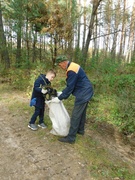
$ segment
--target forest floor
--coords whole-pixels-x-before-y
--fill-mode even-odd
[[[77,142],[74,144],[68,144],[62,143],[58,141],[58,137],[50,134],[50,129],[38,129],[38,131],[34,131],[30,130],[27,126],[31,115],[28,109],[29,103],[29,99],[24,93],[16,91],[9,91],[0,86],[0,179],[3,180],[83,180],[93,180],[99,178],[94,178],[91,174],[88,167],[92,165],[88,163],[87,158],[84,158],[80,152],[78,142],[83,141],[89,138],[93,139],[94,141],[98,142],[100,148],[106,149],[110,154],[113,159],[117,161],[122,161],[127,162],[131,169],[135,167],[135,137],[124,138],[120,133],[109,125],[98,123],[96,130],[88,128],[90,125],[90,123],[86,123],[86,132],[84,136],[77,136]],[[109,180],[113,178],[111,178],[103,178]],[[115,178],[113,179],[117,180],[120,178]]]

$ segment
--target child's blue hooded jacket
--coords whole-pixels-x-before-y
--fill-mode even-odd
[[[35,80],[33,89],[32,94],[31,100],[34,98],[36,98],[36,105],[34,105],[40,108],[44,108],[45,102],[45,98],[42,93],[41,91],[43,86],[48,85],[50,86],[51,84],[49,80],[48,80],[44,74],[40,74],[38,78]]]

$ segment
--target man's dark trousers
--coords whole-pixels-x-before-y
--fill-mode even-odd
[[[71,121],[69,132],[67,136],[70,139],[68,140],[75,141],[76,135],[78,133],[82,134],[84,133],[84,129],[86,118],[86,111],[88,103],[88,102],[78,105],[75,105],[72,112]]]

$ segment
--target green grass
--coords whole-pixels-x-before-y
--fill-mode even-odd
[[[92,176],[97,180],[110,180],[117,177],[117,178],[127,180],[134,180],[135,178],[135,174],[128,165],[128,164],[121,161],[120,161],[118,157],[115,157],[108,152],[105,148],[101,146],[101,142],[95,141],[89,136],[87,135],[84,137],[78,135],[77,137],[76,144],[75,143],[74,147],[76,150],[81,156],[86,163],[86,165],[91,175]],[[11,95],[9,95],[12,97],[4,102],[9,105],[8,106],[8,107],[13,114],[21,116],[25,119],[24,121],[24,125],[27,125],[29,119],[34,111],[34,108],[31,108],[28,103],[24,101],[20,101]],[[71,96],[68,101],[64,101],[65,106],[68,110],[70,114],[71,112],[74,102]],[[52,126],[51,122],[49,118],[48,114],[45,114],[45,121],[48,127],[47,131],[49,132],[51,130]],[[40,139],[43,139],[45,136],[45,132],[41,130],[34,134]],[[58,136],[49,135],[47,139],[51,142],[56,142],[58,138]],[[23,93],[19,92],[15,92],[17,93],[21,95]],[[101,107],[100,112],[101,114],[102,110],[102,108]],[[89,109],[90,111],[91,106],[90,104]],[[110,102],[113,104],[112,100]],[[106,104],[105,102],[104,105]]]
[[[77,139],[77,143],[76,148],[80,153],[83,159],[85,159],[85,161],[87,165],[87,167],[91,175],[98,180],[110,180],[117,177],[117,178],[125,180],[134,180],[135,178],[135,174],[133,170],[132,171],[128,164],[119,159],[118,157],[110,154],[106,149],[101,146],[101,142],[95,141],[89,136],[85,136],[85,138],[79,136]]]
[[[86,71],[94,87],[94,96],[89,104],[87,111],[87,122],[93,121],[93,125],[87,124],[89,129],[94,132],[97,127],[97,122],[106,122],[118,127],[123,132],[130,134],[134,132],[135,128],[135,121],[134,123],[135,115],[135,95],[134,91],[135,87],[135,75],[134,77],[135,67],[133,63],[133,65],[119,66],[113,62],[105,61],[101,65],[87,66]],[[76,151],[80,153],[81,157],[85,160],[88,169],[91,175],[97,180],[111,180],[115,179],[126,180],[135,180],[135,174],[131,167],[125,162],[121,160],[117,157],[113,155],[106,149],[102,146],[102,142],[94,141],[91,136],[86,135],[85,137],[77,136],[75,147]],[[35,77],[37,77],[40,67],[30,72],[30,76],[23,74],[23,70],[18,70],[19,76],[16,76],[16,72],[11,71],[10,74],[12,80],[13,78],[13,84],[1,84],[0,89],[0,101],[5,101],[5,103],[13,113],[18,114],[24,117],[25,121],[24,122],[25,126],[28,123],[29,119],[34,111],[34,108],[29,107],[29,102],[19,101],[14,97],[13,99],[13,93],[20,96],[26,92],[27,92],[26,96],[30,95],[34,81]],[[65,87],[65,78],[66,80],[65,72],[58,70],[56,79],[52,83],[53,87],[60,91]],[[67,100],[62,100],[70,116],[71,115],[74,103],[74,97],[70,96]],[[45,113],[45,121],[50,132],[52,125],[48,115]],[[39,131],[35,134],[40,138],[44,138],[44,131]],[[54,142],[57,141],[58,136],[51,136],[49,139],[50,142]],[[9,94],[9,99],[4,98],[2,95],[2,92]],[[18,93],[18,89],[23,91]]]

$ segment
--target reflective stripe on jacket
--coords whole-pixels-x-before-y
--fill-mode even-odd
[[[73,62],[71,62],[70,65],[67,70],[66,72],[67,74],[69,70],[70,72],[70,70],[75,72],[77,74],[79,70],[80,66],[77,64]]]

